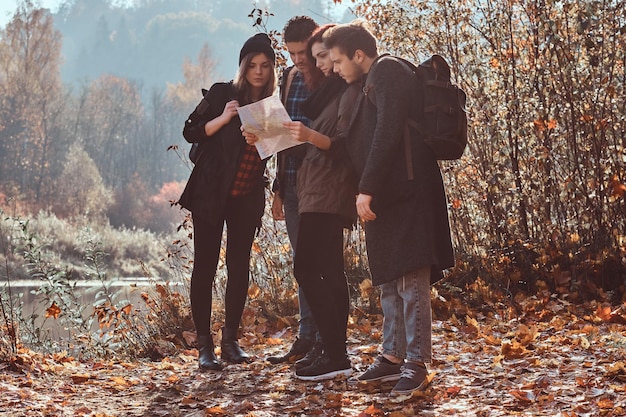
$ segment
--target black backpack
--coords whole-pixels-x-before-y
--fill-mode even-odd
[[[207,111],[209,107],[209,103],[206,101],[205,96],[208,91],[202,87],[201,91],[203,97],[197,106],[192,114],[203,115]],[[202,150],[199,143],[193,142],[189,152],[189,160],[195,164],[199,160],[201,153],[202,155]]]
[[[450,81],[450,68],[444,58],[439,55],[434,55],[417,66],[407,60],[397,57],[393,57],[408,66],[415,75],[415,85],[416,113],[409,120],[408,124],[417,130],[421,139],[431,148],[437,160],[453,160],[461,158],[467,145],[467,132],[466,93]],[[365,91],[374,105],[376,105],[372,87],[367,85]],[[410,139],[408,129],[405,129],[405,140]],[[411,158],[407,155],[407,163],[412,164]],[[407,150],[411,149],[407,142]],[[408,172],[412,174],[412,169]]]

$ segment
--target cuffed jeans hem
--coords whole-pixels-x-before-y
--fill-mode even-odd
[[[423,358],[421,357],[417,358],[411,357],[401,353],[390,351],[383,350],[381,354],[391,356],[399,359],[404,360],[411,362],[416,362],[431,363],[432,361],[432,357],[428,358]]]
[[[403,360],[406,359],[406,355],[403,353],[396,352],[385,350],[383,350],[382,353],[384,355],[392,356],[392,357]]]

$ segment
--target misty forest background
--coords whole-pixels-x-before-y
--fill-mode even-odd
[[[462,160],[442,163],[458,264],[438,287],[453,297],[479,287],[498,293],[501,301],[515,305],[517,298],[552,293],[576,303],[596,297],[616,305],[626,301],[626,170],[626,5],[618,1],[469,0],[465,1],[294,1],[277,2],[168,0],[136,0],[131,7],[122,7],[109,0],[67,0],[55,14],[24,0],[0,35],[0,239],[0,281],[37,277],[55,285],[64,280],[138,276],[187,281],[190,273],[191,227],[187,213],[171,205],[181,193],[191,169],[181,132],[184,120],[200,99],[200,88],[233,77],[240,44],[257,30],[270,31],[281,46],[278,32],[291,16],[308,13],[320,23],[363,17],[370,21],[380,40],[380,49],[418,61],[438,52],[450,62],[456,82],[468,93],[469,145]],[[294,286],[288,271],[290,260],[284,226],[267,218],[253,249],[253,282],[268,309],[288,298],[294,308],[295,292],[285,298],[285,286]],[[346,239],[346,269],[352,285],[363,290],[368,274],[362,231],[358,228]],[[479,303],[485,293],[473,293]]]

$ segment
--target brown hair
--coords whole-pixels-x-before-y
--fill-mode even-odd
[[[252,102],[251,91],[250,85],[246,78],[246,72],[252,60],[260,52],[253,52],[245,55],[240,62],[239,68],[234,79],[233,84],[237,93],[241,106]],[[271,96],[275,91],[277,84],[277,80],[275,62],[271,57],[264,53],[263,54],[267,57],[272,69],[270,79],[262,92],[260,99],[261,99]]]
[[[346,24],[337,25],[324,32],[323,39],[325,47],[329,49],[336,47],[350,59],[352,59],[356,50],[362,50],[369,58],[375,58],[378,54],[377,50],[376,39],[369,28],[367,24],[364,20],[358,19]]]
[[[308,59],[312,67],[311,74],[315,74],[311,77],[311,85],[307,85],[310,90],[314,90],[320,86],[325,78],[324,74],[316,67],[315,63],[315,59],[312,54],[312,46],[316,43],[323,42],[323,36],[325,32],[336,25],[335,23],[329,23],[324,25],[317,28],[313,33],[309,39],[307,43],[307,49]]]

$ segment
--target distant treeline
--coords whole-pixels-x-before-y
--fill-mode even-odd
[[[258,29],[252,27],[253,21],[248,15],[254,8],[265,10],[274,15],[268,17],[266,30],[280,30],[291,16],[303,14],[311,15],[322,23],[332,19],[338,12],[334,2],[325,0],[290,1],[213,0],[209,1],[185,0],[136,0],[131,8],[116,6],[113,0],[67,0],[54,15],[54,25],[63,37],[62,49],[64,61],[61,67],[62,80],[73,83],[80,79],[94,79],[105,73],[133,80],[147,89],[156,88],[161,89],[167,84],[182,81],[181,63],[187,58],[195,57],[206,42],[216,64],[214,70],[215,76],[230,78],[235,73],[239,50],[245,39]]]

